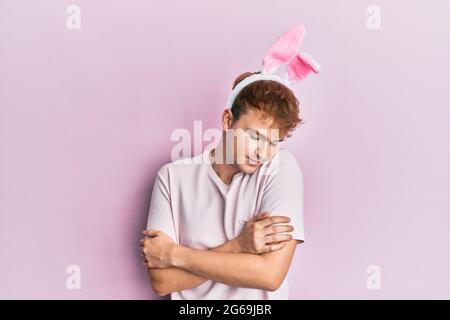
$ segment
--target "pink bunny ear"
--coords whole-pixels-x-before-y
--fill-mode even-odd
[[[288,78],[291,83],[299,81],[305,78],[312,71],[315,73],[319,73],[321,68],[318,62],[313,59],[309,54],[303,52],[296,55],[291,61],[287,69],[288,74]]]
[[[302,25],[296,25],[280,36],[274,43],[263,58],[262,67],[264,72],[274,73],[280,66],[284,64],[288,61],[298,53],[302,43],[305,32],[305,27]]]

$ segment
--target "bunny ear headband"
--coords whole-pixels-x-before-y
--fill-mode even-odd
[[[278,38],[267,52],[263,59],[260,73],[249,76],[238,83],[231,93],[228,99],[227,107],[231,108],[235,99],[241,90],[250,83],[261,80],[273,80],[279,82],[288,87],[297,82],[302,80],[312,72],[319,73],[321,68],[319,64],[309,55],[303,52],[299,52],[305,33],[305,29],[304,25],[296,25],[280,36]]]

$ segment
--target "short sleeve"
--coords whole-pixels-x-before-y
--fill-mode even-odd
[[[154,182],[147,222],[147,229],[159,230],[162,231],[170,237],[174,242],[178,244],[178,238],[176,235],[174,218],[171,206],[169,182],[169,172],[166,166],[163,166],[159,171]]]
[[[292,225],[295,230],[291,233],[295,239],[300,243],[305,242],[303,214],[303,174],[294,156],[289,154],[289,161],[281,161],[276,171],[269,175],[264,189],[260,208],[260,212],[270,212],[271,216],[278,215],[288,216],[291,220],[288,224]]]

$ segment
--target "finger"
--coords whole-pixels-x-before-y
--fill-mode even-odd
[[[140,240],[140,245],[141,249],[145,247],[150,245],[151,243],[151,241],[149,241],[153,238],[148,238]]]
[[[284,223],[288,223],[292,220],[289,217],[285,216],[273,216],[268,218],[267,218],[259,222],[263,227],[266,227],[272,224]]]
[[[271,252],[279,250],[283,248],[287,243],[287,241],[282,241],[284,242],[281,242],[269,245],[265,245],[263,248],[263,252]]]
[[[257,215],[257,216],[252,219],[253,221],[257,221],[262,220],[270,216],[271,213],[269,212],[262,212]]]
[[[272,234],[264,237],[266,245],[267,244],[277,243],[283,241],[288,241],[292,239],[293,237],[292,235],[288,234]]]
[[[281,233],[292,232],[294,229],[295,228],[291,225],[273,225],[266,227],[264,230],[265,235],[268,235],[276,233]]]
[[[146,244],[145,240],[141,242],[140,243],[140,247],[141,249],[148,245],[148,243]]]
[[[145,256],[147,249],[148,251],[148,248],[144,246],[140,248],[141,254],[144,254]]]
[[[150,230],[144,230],[143,233],[144,235],[154,237],[152,236],[156,236],[162,231],[157,230],[153,230],[149,229]]]

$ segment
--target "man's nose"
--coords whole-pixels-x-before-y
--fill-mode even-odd
[[[257,152],[257,160],[262,163],[267,161],[270,157],[270,154],[268,154],[268,148],[266,147],[258,147]],[[265,143],[264,145],[266,145]]]

